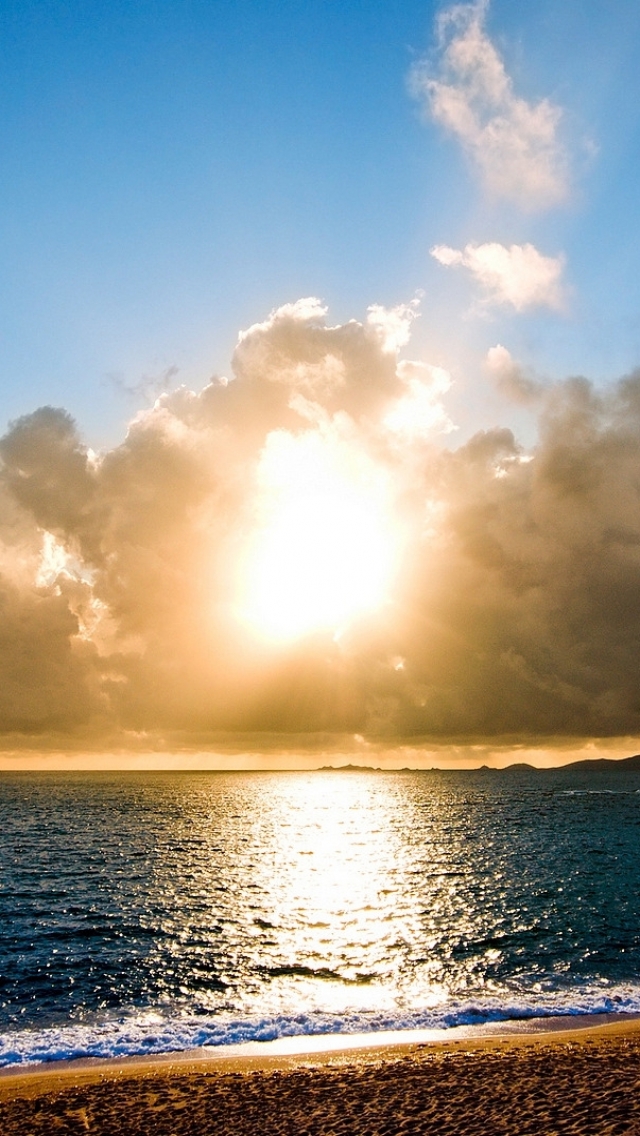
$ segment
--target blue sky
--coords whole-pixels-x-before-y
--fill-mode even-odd
[[[87,441],[98,448],[118,441],[142,397],[124,392],[177,367],[172,381],[200,388],[213,373],[227,372],[237,334],[282,304],[310,294],[323,298],[336,322],[362,317],[371,303],[398,304],[423,291],[420,320],[415,324],[411,355],[449,367],[455,380],[450,409],[464,434],[517,413],[501,403],[482,375],[481,358],[499,341],[524,365],[555,378],[578,372],[606,382],[640,362],[640,289],[636,264],[639,85],[636,66],[640,11],[633,1],[544,2],[524,7],[494,0],[486,15],[486,33],[503,59],[516,93],[533,104],[545,97],[562,109],[561,135],[570,168],[570,193],[563,205],[532,213],[488,197],[457,141],[408,93],[408,72],[423,57],[440,66],[434,19],[443,6],[413,2],[212,2],[4,2],[0,3],[0,308],[2,424],[43,404],[64,406],[75,416]],[[549,257],[564,254],[565,310],[473,308],[473,287],[465,274],[443,269],[428,253],[433,244],[462,248],[469,242],[531,243]]]

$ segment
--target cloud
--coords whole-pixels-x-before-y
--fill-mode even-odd
[[[291,555],[308,568],[314,554],[303,546],[318,528],[330,542],[341,529],[359,556],[357,538],[371,529],[359,500],[383,509],[397,431],[382,425],[390,409],[421,390],[422,416],[403,445],[420,445],[446,421],[439,409],[444,384],[418,365],[400,364],[389,340],[404,341],[415,304],[390,311],[376,305],[368,322],[327,327],[323,305],[313,298],[282,307],[238,336],[231,380],[217,379],[198,393],[183,388],[167,393],[133,419],[125,442],[95,459],[84,445],[67,411],[46,406],[14,422],[0,444],[0,577],[4,631],[0,639],[1,731],[61,729],[105,737],[111,733],[230,730],[333,729],[350,722],[357,681],[353,674],[336,697],[334,666],[347,675],[336,646],[330,649],[331,664],[298,646],[270,653],[238,616],[237,586],[242,564],[270,506],[265,471],[269,454],[294,454],[295,461],[283,480],[297,482],[295,505],[303,527],[292,539]],[[334,522],[329,513],[332,501],[341,518]],[[367,593],[354,577],[352,590]]]
[[[514,439],[502,430],[480,435],[445,460],[448,551],[440,568],[448,566],[430,603],[440,618],[427,665],[435,686],[425,685],[425,707],[431,698],[439,705],[444,721],[463,720],[473,705],[476,728],[490,722],[508,732],[526,728],[607,733],[630,724],[638,712],[631,662],[637,626],[632,597],[640,579],[640,530],[637,519],[637,443],[640,426],[640,376],[636,373],[601,395],[585,379],[571,379],[550,389],[541,410],[539,444],[526,463]],[[464,658],[470,670],[464,681],[464,702],[459,680]],[[477,696],[487,699],[483,712]]]
[[[509,351],[503,346],[499,344],[489,350],[485,359],[485,369],[489,376],[493,379],[498,390],[509,400],[521,404],[530,404],[540,399],[545,392],[545,385],[537,378],[514,360]]]
[[[435,430],[441,433],[448,433],[456,428],[446,413],[442,399],[451,386],[451,377],[444,369],[413,361],[403,360],[398,364],[397,373],[405,385],[406,391],[401,397],[397,399],[383,421],[384,427],[403,441],[410,439],[415,440],[427,436]]]
[[[495,242],[478,245],[470,243],[462,250],[439,244],[431,249],[431,255],[444,267],[462,267],[467,269],[484,291],[484,302],[488,304],[510,305],[519,313],[529,308],[544,307],[561,310],[564,298],[561,282],[564,265],[564,256],[550,257],[544,256],[531,244],[505,246]]]
[[[89,453],[67,412],[45,407],[14,422],[0,443],[0,728],[3,746],[111,747],[207,751],[222,736],[239,751],[250,736],[252,753],[274,737],[331,748],[331,739],[357,734],[381,744],[534,745],[539,740],[640,735],[637,662],[640,621],[640,371],[600,391],[582,377],[545,385],[523,371],[503,347],[493,348],[486,363],[500,384],[538,413],[538,443],[526,453],[510,431],[498,426],[456,446],[442,446],[449,376],[441,369],[391,353],[383,319],[330,326],[320,304],[307,302],[279,309],[239,337],[231,380],[167,393],[134,419],[124,442],[96,458]],[[274,639],[256,630],[239,600],[238,585],[261,563],[259,600],[319,604],[327,619],[299,629],[294,603]]]
[[[510,200],[526,211],[544,210],[562,203],[568,195],[568,160],[559,136],[562,113],[560,108],[547,99],[532,103],[517,95],[500,55],[486,32],[484,24],[488,3],[457,4],[444,11],[438,21],[441,62],[439,74],[435,77],[426,61],[414,68],[410,80],[413,93],[424,101],[433,120],[458,139],[478,171],[487,190],[493,196]]]
[[[390,310],[378,304],[371,305],[368,309],[366,322],[378,332],[383,349],[395,355],[399,349],[403,347],[409,342],[411,334],[411,326],[418,313],[419,302],[417,299],[408,304],[399,305]]]
[[[179,368],[175,365],[170,365],[158,374],[154,375],[144,375],[136,382],[127,382],[122,375],[115,373],[110,373],[105,376],[107,382],[111,384],[117,391],[129,398],[149,404],[154,402],[161,394],[165,393],[174,386],[176,378],[179,373]]]

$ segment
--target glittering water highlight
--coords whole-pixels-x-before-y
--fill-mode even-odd
[[[1,1064],[75,1056],[152,1052],[300,1034],[440,1026],[543,1014],[640,1009],[640,773],[617,770],[587,774],[562,771],[222,774],[5,774],[0,782],[0,1056]]]

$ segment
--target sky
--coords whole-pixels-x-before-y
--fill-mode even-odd
[[[199,767],[309,766],[338,758],[387,767],[557,762],[584,755],[624,756],[640,748],[640,700],[636,674],[640,628],[640,284],[636,266],[640,96],[635,56],[640,10],[631,0],[544,0],[531,6],[370,1],[82,3],[0,1],[0,766],[49,768],[66,763]]]

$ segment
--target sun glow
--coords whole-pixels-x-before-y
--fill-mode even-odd
[[[251,537],[241,577],[240,611],[243,619],[268,638],[287,641],[319,630],[342,631],[357,617],[381,607],[388,593],[397,554],[397,532],[391,520],[388,489],[382,471],[358,449],[316,430],[297,436],[279,430],[269,436],[258,470],[260,491],[257,526]]]

